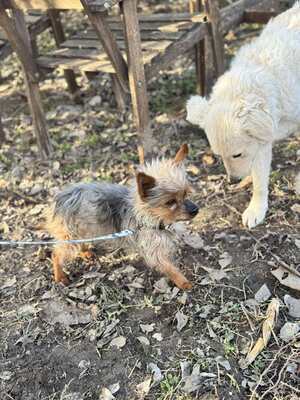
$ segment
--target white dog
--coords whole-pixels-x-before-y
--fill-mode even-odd
[[[198,96],[191,97],[187,104],[187,120],[202,127],[205,131],[213,151],[222,157],[228,175],[232,177],[243,177],[251,174],[253,182],[253,195],[249,205],[243,214],[243,224],[251,228],[263,221],[268,207],[268,185],[272,153],[272,143],[293,133],[300,127],[300,3],[296,3],[292,8],[278,16],[269,22],[259,37],[251,43],[244,46],[240,49],[232,63],[230,70],[218,79],[209,100]]]

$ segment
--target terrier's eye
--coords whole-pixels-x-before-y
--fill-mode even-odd
[[[235,158],[238,158],[242,156],[242,153],[238,153],[240,154],[236,154],[231,157]]]
[[[176,200],[174,199],[168,201],[164,204],[168,207],[171,207],[177,204]]]

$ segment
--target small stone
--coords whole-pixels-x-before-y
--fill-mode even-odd
[[[39,184],[37,184],[33,186],[30,191],[30,195],[34,196],[41,193],[43,190],[43,186]]]
[[[288,342],[294,339],[295,335],[296,336],[300,329],[299,324],[296,323],[286,322],[280,331],[280,337],[284,342]]]
[[[102,100],[100,96],[99,95],[92,97],[93,98],[89,101],[89,105],[93,107],[95,106],[99,106],[102,102]]]
[[[288,308],[289,312],[289,315],[294,318],[300,318],[300,299],[293,298],[293,297],[289,295],[285,295],[284,298],[284,302]]]
[[[260,289],[256,292],[254,297],[255,299],[258,303],[262,303],[266,301],[271,297],[271,293],[269,289],[266,284],[265,284],[261,286]]]

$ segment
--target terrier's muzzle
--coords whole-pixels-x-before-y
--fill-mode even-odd
[[[189,200],[185,200],[184,203],[185,208],[187,213],[192,217],[194,217],[198,214],[199,208],[198,206],[191,201]]]

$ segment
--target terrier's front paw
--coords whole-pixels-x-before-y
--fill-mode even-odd
[[[267,206],[261,206],[263,205],[258,206],[254,206],[250,204],[246,210],[244,212],[242,216],[243,225],[249,228],[249,229],[253,228],[259,224],[262,223],[265,217],[267,209]]]

